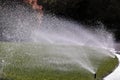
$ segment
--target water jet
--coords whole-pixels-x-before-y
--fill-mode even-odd
[[[81,80],[93,80],[93,74],[95,79],[97,73],[97,77],[102,78],[101,76],[105,75],[110,71],[115,68],[115,67],[117,63],[117,59],[114,54],[109,50],[114,49],[114,41],[113,34],[112,34],[107,31],[103,29],[88,29],[86,28],[82,25],[73,21],[68,20],[56,17],[48,14],[44,14],[42,23],[40,25],[39,23],[36,19],[36,12],[30,10],[30,11],[21,5],[15,5],[15,9],[13,12],[13,8],[7,6],[3,8],[5,9],[0,10],[4,13],[0,13],[2,16],[0,21],[2,29],[0,32],[1,32],[2,36],[0,36],[1,40],[0,45],[0,55],[7,64],[3,67],[3,72],[7,75],[4,77],[11,78],[17,80],[17,79],[22,80],[41,80],[39,79],[45,80],[43,79],[50,80],[61,80],[61,78],[63,78],[62,80],[73,80],[77,79],[80,80],[79,76],[81,76]],[[112,69],[107,68],[107,69],[102,68],[106,66],[108,65],[112,66]],[[8,56],[7,58],[5,57]],[[104,71],[106,72],[101,72]],[[103,74],[98,74],[101,73]]]

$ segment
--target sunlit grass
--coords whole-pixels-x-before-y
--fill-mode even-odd
[[[68,64],[64,63],[65,60],[67,60],[65,56],[59,53],[63,53],[62,51],[60,52],[59,49],[59,48],[68,49],[75,48],[74,52],[75,50],[85,48],[91,52],[89,53],[94,53],[97,51],[90,50],[89,47],[71,46],[64,46],[60,47],[55,45],[45,45],[41,44],[17,43],[0,43],[0,59],[4,60],[5,61],[2,65],[3,69],[3,71],[0,77],[5,79],[6,80],[94,80],[94,74],[93,74],[85,69],[76,65],[77,64]],[[118,59],[117,58],[105,57],[104,57],[100,60],[92,55],[88,55],[93,65],[99,63],[99,66],[96,73],[97,75],[97,79],[95,80],[99,79],[101,80],[104,76],[108,75],[110,72],[114,70],[118,63]],[[60,57],[61,63],[57,64],[52,63],[48,63],[46,59],[48,57],[52,58],[56,57],[58,60]],[[54,53],[54,49],[56,50]],[[69,57],[68,60],[69,62]],[[70,53],[72,53],[71,51]],[[62,58],[63,60],[61,60]],[[61,62],[63,61],[63,63]]]

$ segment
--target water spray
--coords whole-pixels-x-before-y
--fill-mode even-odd
[[[38,0],[24,0],[25,3],[29,4],[32,8],[33,9],[37,11],[38,11],[38,13],[37,17],[39,21],[40,24],[41,22],[41,21],[43,14],[43,6],[42,5],[38,5]]]
[[[36,30],[34,27],[30,25],[31,27],[26,26],[27,22],[28,24],[32,22],[30,19],[26,20],[25,17],[22,17],[25,12],[23,10],[23,13],[20,12],[22,15],[21,17],[12,16],[12,18],[9,18],[9,20],[4,22],[8,22],[10,23],[14,22],[14,19],[16,19],[16,23],[14,23],[9,26],[13,26],[15,25],[15,28],[11,29],[11,28],[9,29],[13,31],[6,31],[6,35],[4,32],[4,36],[8,35],[6,38],[8,38],[9,41],[9,37],[13,36],[14,39],[13,33],[9,33],[16,31],[15,37],[17,35],[17,37],[22,38],[20,37],[26,35],[25,33],[27,33],[29,34],[27,31],[30,29],[32,36],[31,35],[29,36],[32,37],[32,41],[34,42],[34,41],[38,41],[38,43],[45,43],[48,45],[52,43],[53,47],[53,49],[51,45],[51,47],[46,46],[49,48],[47,53],[49,54],[50,52],[51,51],[55,53],[55,55],[62,55],[57,53],[61,52],[65,57],[70,58],[71,61],[73,61],[73,63],[77,63],[80,67],[83,67],[90,72],[94,73],[94,75],[95,80],[96,78],[96,72],[95,74],[93,69],[98,67],[98,65],[94,66],[91,63],[89,59],[89,55],[92,55],[97,58],[101,58],[102,59],[104,55],[106,55],[111,56],[111,55],[108,50],[106,50],[102,49],[101,48],[101,47],[106,46],[104,47],[109,47],[110,44],[113,43],[112,39],[111,37],[108,42],[107,39],[106,35],[109,36],[109,33],[105,33],[101,32],[97,33],[97,34],[93,31],[88,30],[81,25],[75,23],[71,21],[72,22],[67,21],[63,19],[59,19],[55,17],[50,17],[52,16],[46,17],[45,15],[44,23],[40,30]],[[44,14],[40,12],[42,12],[42,6],[41,6],[37,4],[37,0],[25,0],[26,2],[26,3],[30,4],[33,9],[38,11],[38,12],[38,16],[42,16],[40,15],[39,14]],[[26,31],[20,34],[20,36],[16,34],[20,31],[20,28],[22,25],[22,29],[21,31]],[[39,25],[38,25],[33,22],[32,24],[35,24],[35,27],[38,26],[39,28]],[[61,47],[57,47],[55,46],[59,43]],[[18,28],[18,32],[15,30],[13,30],[17,27]],[[16,12],[14,12],[10,14],[16,14]],[[1,62],[1,63],[5,63],[4,62],[2,59]],[[102,50],[103,52],[101,56],[101,51]],[[27,17],[31,17],[28,15],[26,15]],[[23,27],[27,28],[24,30]],[[67,47],[62,47],[63,45]],[[83,48],[79,48],[82,46],[83,46]],[[91,54],[94,53],[92,51],[97,54]],[[67,44],[70,46],[66,46]],[[99,47],[101,49],[99,51]],[[40,17],[37,18],[40,19]],[[47,50],[47,48],[44,49]],[[91,49],[91,50],[89,49],[90,47]],[[98,34],[101,33],[103,34]],[[98,47],[98,49],[97,48],[95,47]],[[45,50],[40,50],[43,51]],[[1,65],[4,66],[3,64]],[[6,18],[8,19],[8,17]],[[12,20],[13,18],[13,22]],[[10,25],[6,25],[8,26]],[[107,51],[107,53],[105,52]],[[53,57],[55,57],[54,55]],[[25,21],[22,21],[23,20]],[[9,35],[10,34],[12,35]],[[16,40],[16,37],[15,38]],[[86,50],[87,49],[89,50]],[[58,61],[59,63],[59,60]]]

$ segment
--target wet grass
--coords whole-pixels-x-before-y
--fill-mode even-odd
[[[1,64],[0,64],[3,68],[3,71],[1,67],[1,76],[0,74],[1,79],[0,80],[102,80],[102,78],[110,73],[114,70],[118,63],[118,59],[117,58],[113,58],[106,56],[101,55],[97,56],[95,55],[99,52],[95,51],[99,49],[96,49],[94,50],[89,47],[68,46],[48,45],[39,44],[25,43],[0,43],[0,59]],[[97,66],[98,68],[96,74],[96,79],[94,79],[94,74],[81,67],[80,67],[75,63],[71,62],[71,61],[67,56],[66,58],[64,54],[65,52],[68,54],[75,54],[75,52],[80,53],[82,57],[83,55],[79,52],[83,49],[87,51],[85,52],[90,54],[87,55],[91,63],[94,67]],[[51,59],[53,59],[52,62],[51,64]],[[5,61],[2,61],[3,60]]]

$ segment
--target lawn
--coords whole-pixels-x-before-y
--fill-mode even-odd
[[[85,46],[67,45],[44,44],[30,43],[16,43],[4,42],[0,42],[0,75],[1,79],[0,80],[41,80],[103,80],[101,79],[110,73],[116,68],[118,64],[118,60],[116,57],[114,58],[111,57],[106,54],[110,53],[110,52],[106,50],[98,48],[87,47]],[[87,67],[85,68],[83,68],[83,67],[88,65],[91,64],[96,73],[96,79],[94,79],[94,74],[87,70]],[[80,66],[81,64],[82,62],[84,65],[85,66]],[[80,64],[77,63],[81,62],[80,63]],[[92,66],[87,66],[90,67]]]

